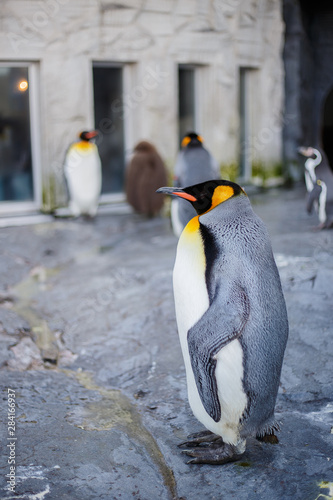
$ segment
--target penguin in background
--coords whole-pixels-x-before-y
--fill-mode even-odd
[[[275,432],[279,427],[274,415],[282,364],[288,335],[288,323],[286,307],[278,271],[274,259],[268,233],[264,224],[254,212],[246,194],[238,184],[223,180],[213,180],[184,188],[161,187],[158,192],[181,197],[193,206],[197,214],[186,226],[179,239],[173,275],[173,284],[177,324],[186,371],[189,402],[194,415],[208,430],[188,437],[193,439],[179,445],[190,447],[183,452],[192,458],[189,463],[222,464],[239,459],[245,451],[247,437],[254,436],[259,440],[274,443],[278,442]]]
[[[181,149],[178,154],[174,170],[174,186],[177,187],[196,184],[212,179],[220,179],[219,167],[216,161],[204,146],[202,137],[194,132],[188,132],[181,142]],[[179,237],[185,226],[196,214],[194,208],[184,200],[175,198],[171,203],[171,221],[174,234]]]
[[[318,229],[329,228],[333,226],[333,174],[325,154],[322,150],[309,147],[302,147],[298,148],[298,153],[306,158],[305,165],[305,173],[304,171],[306,187],[308,192],[307,211],[311,213],[314,206],[318,215],[319,223]]]
[[[162,208],[164,203],[164,198],[156,194],[156,189],[162,184],[167,183],[167,172],[163,161],[156,149],[152,144],[146,141],[141,141],[135,146],[133,155],[126,169],[126,194],[128,203],[133,207],[136,212],[151,217],[156,216]]]
[[[73,216],[77,217],[83,215],[91,217],[95,217],[98,207],[102,183],[102,179],[101,162],[97,147],[92,141],[99,133],[94,130],[90,131],[84,131],[80,133],[78,141],[70,145],[66,154],[64,168],[65,177],[67,182],[70,200],[69,207]]]

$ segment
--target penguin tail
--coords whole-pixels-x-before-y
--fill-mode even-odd
[[[280,432],[281,428],[281,422],[275,421],[271,422],[268,422],[256,432],[256,438],[260,441],[265,441],[270,442],[268,437],[272,436],[272,440],[273,442],[275,437],[277,439],[275,435],[275,432]]]

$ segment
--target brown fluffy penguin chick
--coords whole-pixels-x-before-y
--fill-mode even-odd
[[[133,207],[136,212],[152,217],[158,214],[162,207],[164,202],[164,197],[161,199],[159,194],[156,194],[156,189],[167,182],[167,172],[163,161],[156,149],[152,144],[146,141],[140,141],[134,149],[134,154],[127,167],[126,174],[126,194],[128,203]]]

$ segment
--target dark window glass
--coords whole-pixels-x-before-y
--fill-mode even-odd
[[[240,69],[240,82],[239,80],[240,87],[239,100],[240,122],[240,177],[245,178],[248,167],[248,146],[249,148],[248,139],[248,126],[247,119],[248,121],[247,110],[247,104],[246,81],[246,73],[244,69]]]
[[[102,193],[115,193],[123,191],[124,187],[124,173],[125,169],[124,148],[124,120],[122,70],[121,68],[95,66],[93,70],[94,100],[95,126],[100,132],[97,143],[102,164]]]
[[[252,167],[252,157],[251,150],[252,146],[250,125],[251,127],[249,94],[249,71],[245,68],[240,68],[239,93],[239,102],[240,124],[239,136],[240,144],[240,169],[239,174],[241,178],[247,180],[251,177]]]
[[[185,134],[190,131],[195,131],[195,85],[194,81],[195,71],[193,68],[179,67],[178,76],[178,92],[179,114],[179,143],[180,143]]]
[[[333,170],[333,88],[328,95],[326,99],[324,108],[322,126],[322,144],[330,165]]]
[[[33,186],[30,129],[29,94],[29,88],[28,67],[0,67],[0,201],[24,201],[33,200]]]

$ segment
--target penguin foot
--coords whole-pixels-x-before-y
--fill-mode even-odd
[[[192,434],[188,436],[187,435],[188,440],[183,442],[178,445],[178,447],[186,446],[187,447],[196,447],[200,445],[202,443],[206,443],[215,441],[221,438],[217,435],[208,430],[207,430]]]
[[[206,446],[202,446],[198,445],[195,449],[185,450],[182,452],[186,455],[193,458],[186,463],[190,464],[204,464],[219,465],[239,460],[244,453],[238,453],[236,447],[230,444],[224,443],[222,439],[217,437],[217,439]]]
[[[315,232],[320,231],[326,229],[327,229],[327,227],[325,223],[320,223],[320,224],[311,228],[312,231]]]
[[[186,441],[178,445],[180,447],[184,445],[192,449],[183,450],[182,452],[188,456],[193,458],[186,463],[191,464],[211,464],[220,465],[240,459],[243,453],[239,453],[236,447],[230,444],[224,443],[221,437],[209,431],[203,431],[189,436],[190,441]]]
[[[86,222],[94,222],[95,220],[95,215],[85,214],[83,216],[83,220]]]

